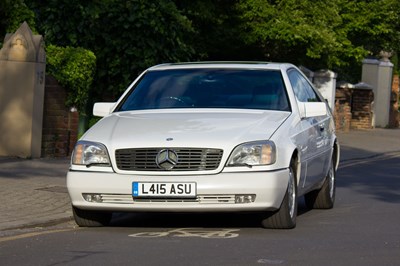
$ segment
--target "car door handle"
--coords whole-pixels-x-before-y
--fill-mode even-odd
[[[321,125],[320,123],[319,128],[322,133],[325,129],[325,126],[322,124]]]

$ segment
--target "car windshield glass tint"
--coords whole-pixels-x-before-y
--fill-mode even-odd
[[[280,71],[263,70],[223,69],[175,69],[173,70],[162,70],[150,71],[145,74],[121,103],[117,111],[141,110],[146,109],[181,108],[237,108],[290,111],[288,99]]]

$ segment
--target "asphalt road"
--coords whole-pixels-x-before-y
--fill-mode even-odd
[[[364,160],[351,160],[342,164],[338,172],[336,203],[332,210],[308,210],[300,202],[297,226],[294,230],[267,230],[259,227],[257,214],[212,214],[142,214],[116,215],[112,227],[77,229],[71,222],[44,228],[34,228],[3,239],[0,243],[0,265],[197,265],[400,265],[400,153],[389,156],[379,156]]]

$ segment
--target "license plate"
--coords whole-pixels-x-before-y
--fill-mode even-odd
[[[167,182],[161,183],[155,182],[132,182],[132,193],[133,197],[196,197],[196,183],[192,182]]]

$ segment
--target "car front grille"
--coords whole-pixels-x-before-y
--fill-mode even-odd
[[[167,170],[157,165],[156,158],[160,151],[165,150],[164,148],[140,148],[138,149],[118,149],[115,153],[117,166],[119,170],[132,171],[197,171],[214,170],[218,168],[222,157],[223,151],[219,149],[203,148],[204,149],[196,148],[167,148],[176,153],[177,157],[176,165],[170,169]]]

